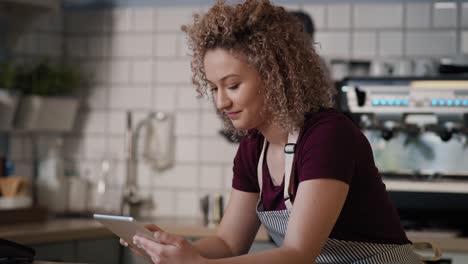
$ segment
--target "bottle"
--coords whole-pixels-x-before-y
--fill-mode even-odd
[[[68,183],[65,181],[63,161],[61,153],[63,142],[63,140],[59,137],[45,139],[44,150],[44,155],[39,156],[39,169],[37,185],[38,183],[38,192],[39,204],[47,207],[52,212],[58,214],[64,213],[67,209],[68,195]]]
[[[107,198],[108,192],[107,187],[107,183],[111,167],[111,163],[109,159],[103,158],[100,163],[100,165],[98,169],[98,173],[99,177],[96,182],[92,183],[92,190],[90,202],[91,203],[89,207],[95,212],[99,212],[104,213],[111,211],[111,208],[109,208]]]

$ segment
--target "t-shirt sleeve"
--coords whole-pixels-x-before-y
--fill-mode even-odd
[[[344,182],[350,184],[355,167],[356,147],[355,147],[357,139],[356,134],[356,130],[351,122],[343,117],[326,120],[317,124],[309,131],[304,136],[305,143],[301,151],[301,155],[298,161],[298,172],[299,182],[313,179],[324,178],[336,179]]]
[[[245,136],[241,141],[238,148],[236,155],[234,159],[233,170],[233,174],[232,187],[237,190],[247,192],[259,192],[259,188],[257,176],[257,164],[259,157],[257,139],[253,138],[249,136]]]

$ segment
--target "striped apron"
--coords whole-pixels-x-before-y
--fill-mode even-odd
[[[401,245],[397,244],[383,244],[347,241],[329,238],[326,242],[315,262],[316,264],[335,263],[372,264],[396,264],[394,263],[414,264],[421,263],[419,256],[413,252],[412,246],[408,244]],[[295,146],[298,136],[298,132],[294,132],[288,136],[288,143],[285,148],[285,164],[284,197],[287,210],[271,211],[267,211],[263,210],[262,198],[262,170],[266,143],[264,141],[258,165],[258,181],[260,189],[259,200],[257,206],[257,214],[260,220],[277,246],[281,246],[285,237],[288,221],[292,206],[289,196],[288,188],[289,188]]]

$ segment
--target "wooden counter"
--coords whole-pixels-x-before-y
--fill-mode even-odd
[[[114,236],[115,235],[99,223],[91,219],[58,219],[43,222],[22,224],[6,225],[0,225],[0,238],[9,240],[28,245],[49,243],[73,240],[79,240],[101,238]],[[201,221],[193,219],[176,219],[169,218],[165,219],[158,219],[150,222],[155,223],[165,231],[187,237],[192,237],[194,238],[207,236],[215,234],[215,228],[210,228],[201,224]],[[260,228],[255,241],[269,241],[268,234],[264,228]]]
[[[100,238],[113,237],[114,235],[99,223],[91,219],[68,219],[66,220],[50,220],[45,222],[24,224],[8,225],[0,225],[0,238],[11,240],[28,245],[68,241],[73,240],[96,239]],[[199,220],[191,219],[167,218],[165,219],[158,219],[150,222],[156,223],[163,229],[171,233],[193,238],[204,237],[215,233],[215,229],[203,226]],[[414,242],[421,241],[428,241],[433,242],[445,251],[449,251],[468,252],[468,238],[464,237],[456,237],[448,235],[422,232],[407,232],[409,239]],[[256,241],[266,242],[270,240],[265,229],[261,227],[256,237]]]

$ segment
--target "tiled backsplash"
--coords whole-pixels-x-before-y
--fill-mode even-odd
[[[113,172],[110,182],[113,194],[117,195],[124,180],[125,168],[124,145],[125,111],[133,110],[137,122],[151,111],[166,111],[175,113],[176,123],[176,162],[174,167],[164,172],[151,171],[142,160],[139,164],[139,184],[143,193],[151,195],[156,207],[147,213],[159,216],[175,215],[182,216],[199,216],[199,198],[206,193],[219,192],[227,195],[230,187],[232,174],[232,162],[237,146],[226,142],[218,133],[220,122],[214,113],[212,104],[205,99],[197,99],[196,94],[190,83],[190,61],[183,33],[179,30],[181,24],[190,21],[191,13],[205,7],[195,6],[172,7],[121,7],[90,10],[66,10],[61,13],[43,17],[26,32],[21,34],[12,52],[17,58],[34,59],[43,55],[64,59],[74,64],[79,64],[90,80],[90,85],[82,90],[82,104],[75,131],[66,137],[65,155],[67,162],[77,164],[80,174],[93,180],[98,172],[100,159],[106,158],[113,159]],[[326,58],[408,58],[456,56],[468,51],[468,31],[463,30],[468,26],[468,5],[458,1],[455,6],[438,4],[428,1],[401,3],[340,3],[334,1],[330,4],[296,4],[285,6],[289,9],[303,9],[312,15],[318,29],[316,41],[320,43],[318,51]],[[18,174],[30,175],[30,143],[24,136],[13,136],[11,154],[16,163]]]

